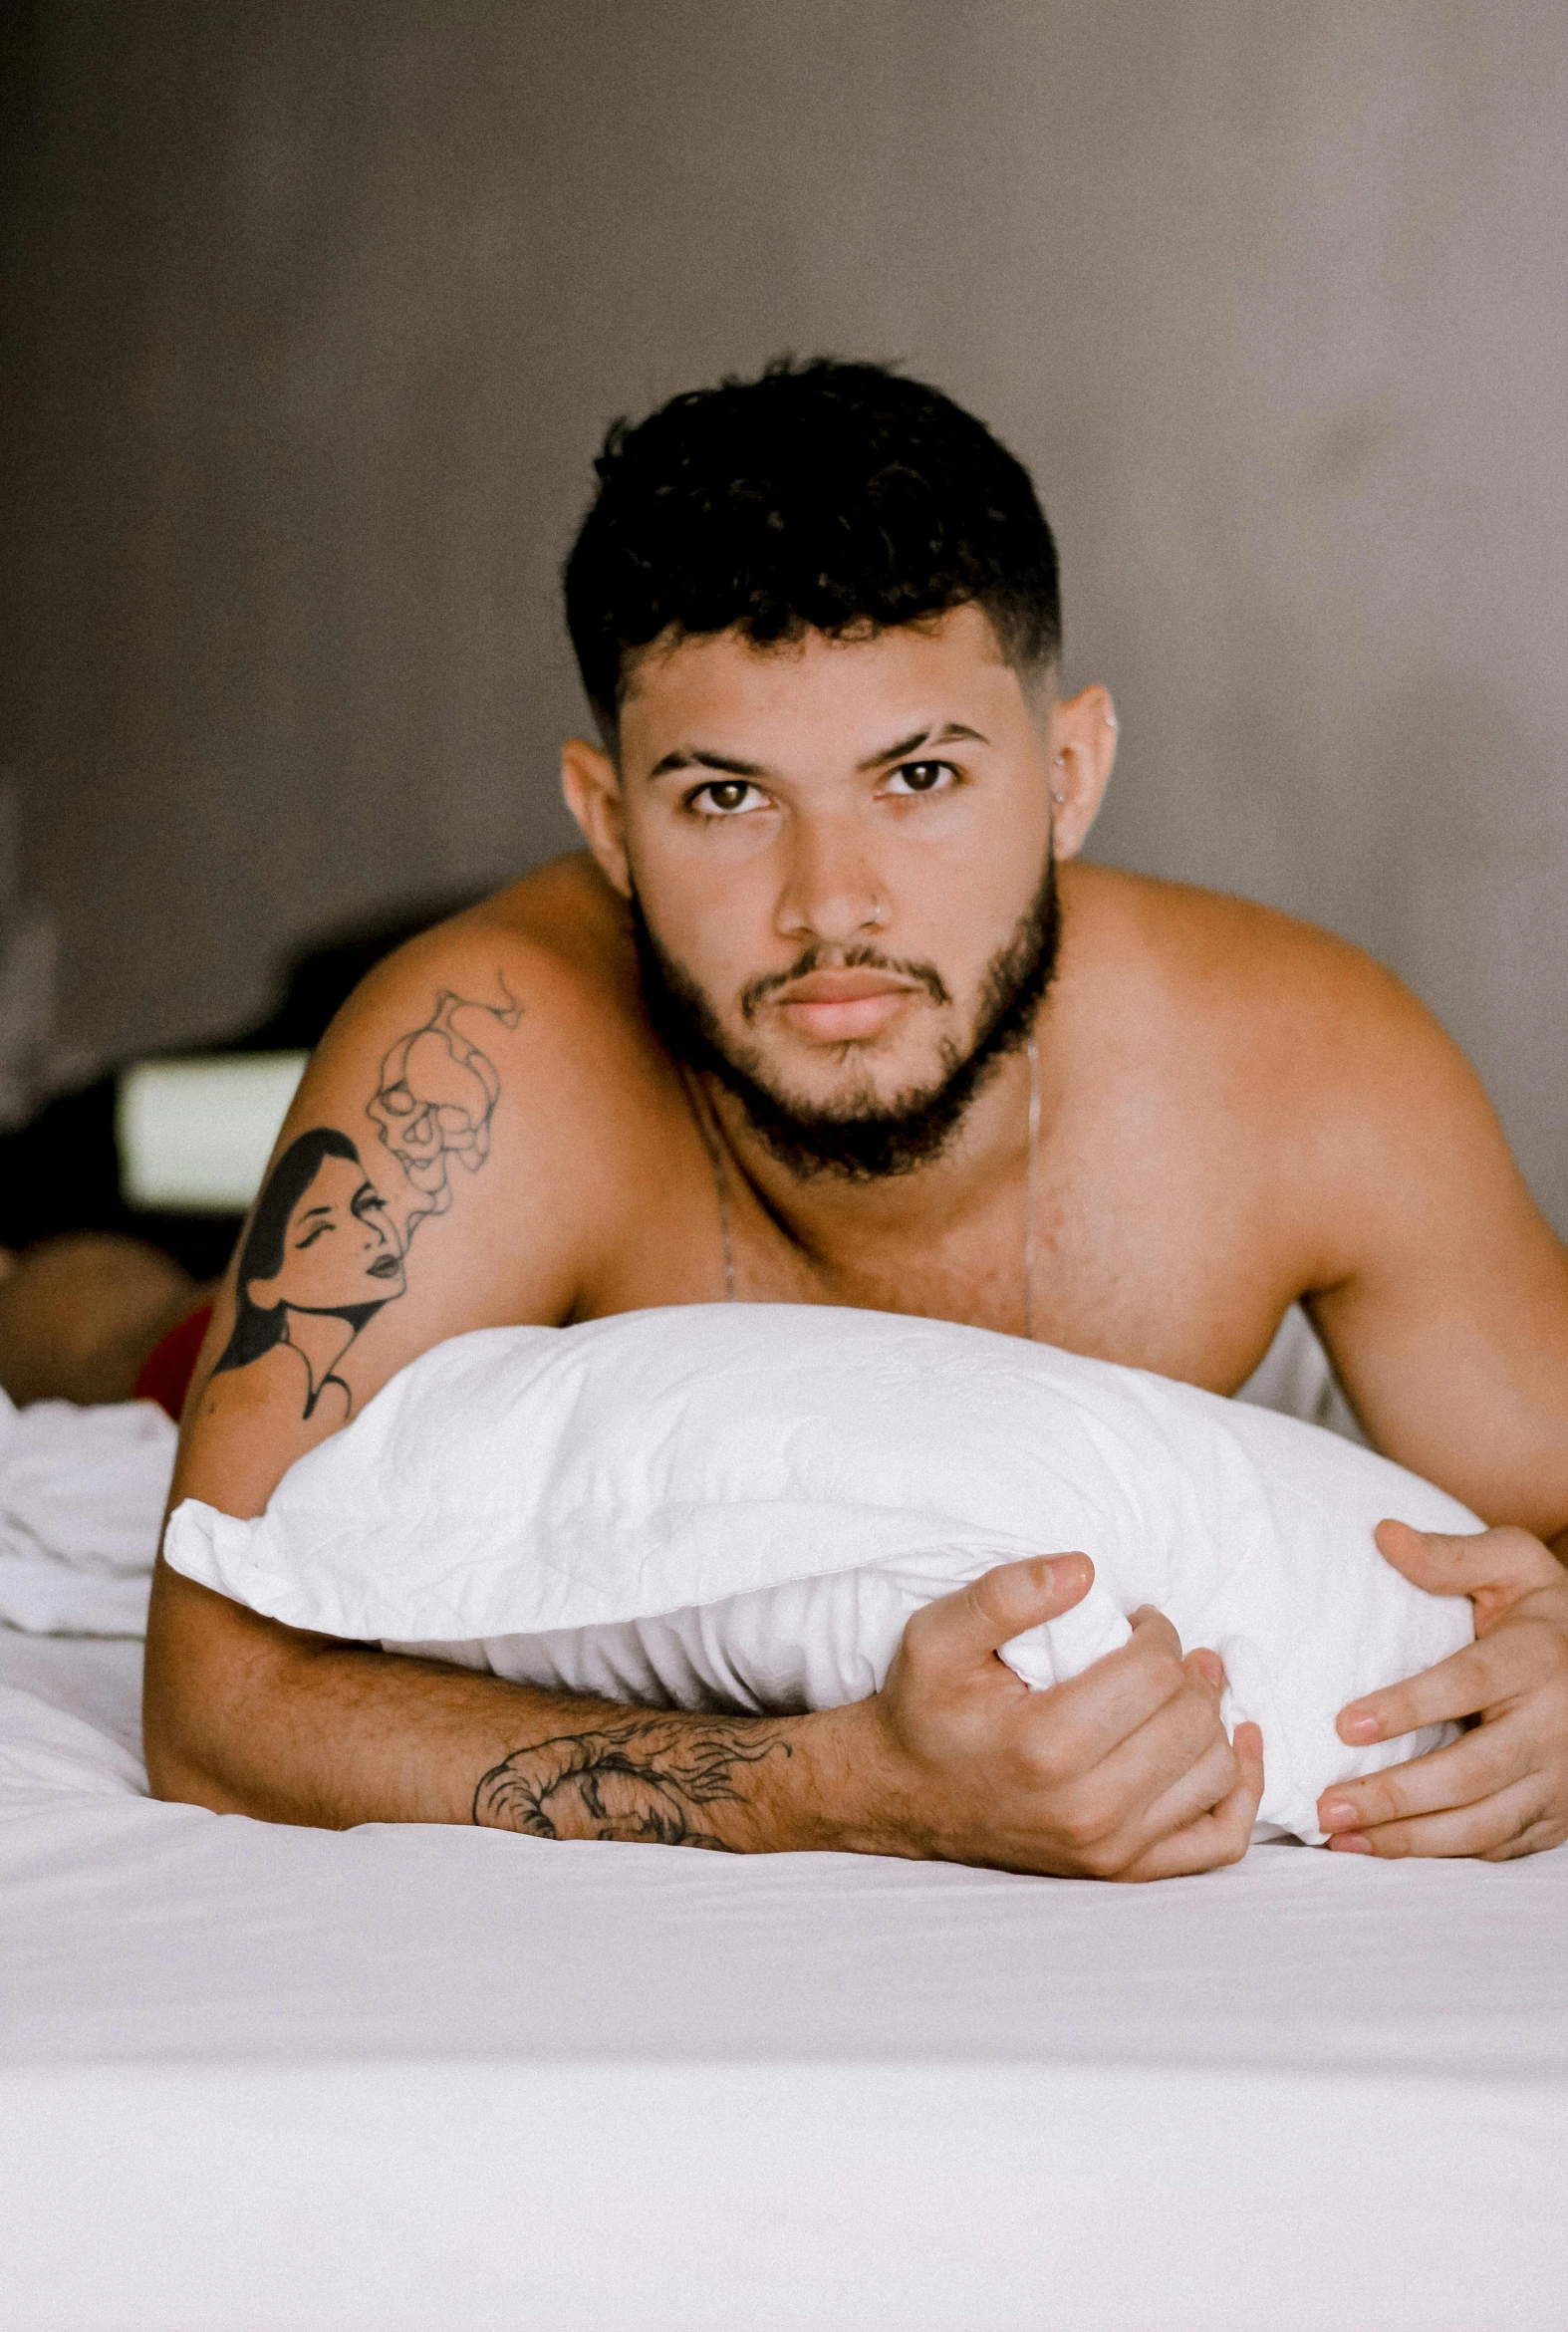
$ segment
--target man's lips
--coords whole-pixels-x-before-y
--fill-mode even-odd
[[[816,972],[787,984],[768,1001],[798,1033],[820,1042],[842,1042],[874,1038],[887,1028],[915,989],[915,984],[881,971],[868,969]]]

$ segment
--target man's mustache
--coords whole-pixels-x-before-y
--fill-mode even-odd
[[[933,963],[894,958],[867,944],[838,949],[814,942],[788,970],[763,976],[745,986],[738,999],[742,1016],[749,1024],[767,998],[782,988],[819,970],[877,969],[920,985],[934,1004],[941,1006],[951,1003],[951,994]]]

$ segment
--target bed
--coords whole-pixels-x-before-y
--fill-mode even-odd
[[[1212,1878],[1126,1890],[850,1857],[735,1859],[641,1847],[555,1845],[487,1832],[374,1826],[336,1837],[149,1802],[135,1749],[139,1646],[7,1636],[0,1643],[0,1870],[4,2026],[0,2095],[0,2321],[8,2332],[294,2331],[828,2327],[853,2332],[1033,2328],[1546,2332],[1568,2322],[1568,1852],[1512,1866],[1382,1864],[1276,1844]]]
[[[1568,1849],[1509,1866],[1382,1863],[1275,1843],[1212,1877],[1133,1890],[834,1855],[743,1859],[640,1846],[564,1845],[460,1828],[369,1826],[344,1835],[291,1830],[149,1801],[137,1746],[140,1644],[0,1631],[0,2332],[1559,2332],[1568,2322]]]

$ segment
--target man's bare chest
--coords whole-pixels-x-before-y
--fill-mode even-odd
[[[589,1316],[663,1305],[727,1301],[842,1305],[962,1321],[1230,1391],[1249,1374],[1300,1286],[1286,1240],[1260,1225],[1256,1203],[1229,1183],[1168,1154],[1116,1174],[1080,1162],[1057,1161],[1038,1177],[1031,1223],[1027,1184],[1000,1192],[972,1219],[946,1218],[898,1233],[869,1222],[863,1237],[802,1238],[773,1217],[733,1175],[716,1176],[704,1153],[673,1183],[665,1178],[656,1211],[629,1208],[628,1230],[584,1309]]]

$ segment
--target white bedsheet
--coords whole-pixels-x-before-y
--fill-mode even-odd
[[[38,1635],[144,1636],[151,1572],[173,1466],[176,1429],[159,1407],[144,1401],[90,1407],[44,1400],[18,1410],[0,1390],[0,1623]]]
[[[1568,2319],[1568,1850],[1515,1865],[1384,1864],[1278,1844],[1211,1878],[1132,1890],[825,1855],[741,1860],[653,1847],[565,1846],[476,1831],[375,1825],[337,1837],[150,1803],[134,1752],[138,1647],[0,1637],[0,2332],[1559,2332]]]

